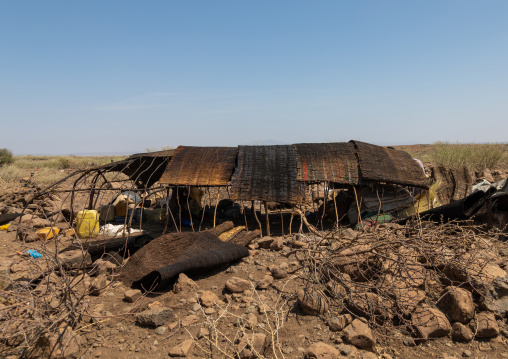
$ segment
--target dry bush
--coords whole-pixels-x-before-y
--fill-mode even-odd
[[[291,308],[288,303],[290,296],[284,289],[294,279],[293,277],[286,280],[275,303],[269,304],[262,300],[258,292],[255,288],[255,283],[251,283],[251,304],[256,304],[261,314],[262,322],[251,322],[247,314],[237,315],[231,309],[231,302],[224,305],[215,304],[215,307],[218,313],[218,317],[209,316],[204,313],[204,307],[200,308],[205,318],[205,322],[196,325],[204,325],[209,331],[210,335],[204,337],[206,341],[206,345],[199,344],[198,339],[186,329],[188,333],[194,341],[196,345],[203,354],[211,358],[236,358],[241,357],[240,353],[245,349],[248,348],[260,358],[284,358],[281,342],[279,336],[279,331],[285,324],[286,318]],[[261,334],[266,335],[266,345],[263,352],[256,352],[252,346],[250,340],[253,334]],[[233,321],[236,329],[232,335],[230,325]],[[242,338],[245,342],[242,346]]]
[[[0,148],[0,166],[7,165],[5,164],[10,164],[14,162],[14,159],[11,151],[6,148],[2,148],[1,150]]]
[[[367,318],[372,328],[381,328],[386,333],[394,329],[407,335],[416,335],[413,330],[411,319],[411,312],[422,303],[435,307],[442,295],[444,288],[451,285],[469,289],[475,296],[477,303],[481,301],[488,285],[493,279],[493,266],[498,255],[496,247],[498,232],[484,232],[482,227],[461,223],[452,223],[437,225],[425,223],[425,227],[398,227],[394,230],[383,230],[361,233],[356,239],[349,239],[330,233],[327,240],[333,245],[326,246],[314,245],[312,249],[295,250],[296,259],[302,264],[307,285],[323,293],[328,293],[328,299],[335,312]],[[424,299],[416,299],[418,295],[423,295]]]
[[[0,181],[6,183],[18,183],[23,177],[29,177],[33,174],[33,182],[41,186],[46,186],[56,182],[62,179],[68,175],[70,170],[86,169],[90,167],[97,166],[123,159],[123,156],[27,156],[15,156],[13,163],[4,166],[0,166]]]
[[[435,142],[432,147],[429,154],[431,161],[439,165],[449,168],[467,167],[469,169],[475,171],[480,171],[487,168],[491,169],[496,168],[508,161],[508,146],[501,144],[494,144],[490,143],[482,144],[451,144],[447,142]]]

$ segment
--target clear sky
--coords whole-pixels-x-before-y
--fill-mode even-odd
[[[230,146],[244,144],[321,142],[359,140],[384,145],[431,143],[437,140],[468,142],[508,142],[508,0],[364,1],[253,1],[191,1],[97,1],[17,1],[1,0],[0,5],[0,117],[2,126],[0,148],[7,147],[17,154],[133,153],[156,147],[181,145]]]

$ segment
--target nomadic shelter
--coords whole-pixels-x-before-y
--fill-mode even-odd
[[[290,145],[261,146],[216,147],[179,146],[174,150],[135,154],[123,160],[76,172],[67,178],[45,190],[49,194],[57,185],[74,177],[71,191],[71,221],[75,214],[73,209],[79,195],[88,196],[84,209],[98,209],[102,206],[114,204],[113,194],[121,192],[128,197],[127,203],[129,210],[123,215],[117,216],[127,224],[136,218],[136,209],[158,206],[164,208],[165,229],[173,223],[179,231],[183,225],[189,225],[184,217],[189,217],[192,229],[199,220],[201,226],[205,212],[198,218],[194,218],[191,208],[201,207],[202,198],[208,198],[209,208],[213,207],[214,227],[217,211],[227,211],[226,204],[242,212],[249,207],[261,230],[261,224],[256,214],[256,202],[261,213],[263,204],[269,233],[269,208],[284,206],[302,217],[306,213],[318,211],[314,203],[320,199],[324,214],[327,201],[335,207],[335,221],[339,221],[336,199],[337,190],[348,190],[356,195],[357,188],[393,185],[425,189],[429,188],[427,178],[418,163],[406,152],[387,147],[378,146],[358,141],[336,143],[306,143]]]

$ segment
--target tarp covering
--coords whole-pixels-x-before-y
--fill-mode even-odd
[[[314,182],[322,182],[326,181],[335,183],[356,185],[359,181],[359,165],[355,153],[355,146],[351,143],[310,143],[306,144],[295,144],[297,165],[298,169],[297,176],[297,181]]]
[[[173,283],[181,272],[188,275],[199,274],[249,255],[248,249],[240,245],[221,241],[213,231],[205,231],[203,232],[186,232],[167,234],[155,239],[136,252],[122,269],[119,278],[124,284],[147,290],[160,290]]]
[[[239,146],[238,163],[232,178],[231,199],[236,200],[259,200],[290,203],[296,204],[304,202],[305,188],[304,184],[297,182],[297,172],[296,151],[293,145],[279,145],[275,146]]]
[[[226,186],[230,180],[234,170],[235,162],[238,151],[237,147],[191,147],[179,146],[176,150],[166,170],[159,181],[161,184],[199,186]]]
[[[361,180],[390,183],[424,188],[428,188],[428,182],[421,168],[418,164],[407,152],[370,144],[358,141],[350,141],[356,146],[360,167]]]

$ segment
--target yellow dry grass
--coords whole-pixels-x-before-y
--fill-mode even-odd
[[[14,156],[14,162],[0,167],[0,184],[12,184],[19,183],[22,178],[33,176],[33,181],[38,185],[42,186],[54,183],[65,177],[69,174],[76,170],[92,167],[124,159],[126,156],[29,156]]]

